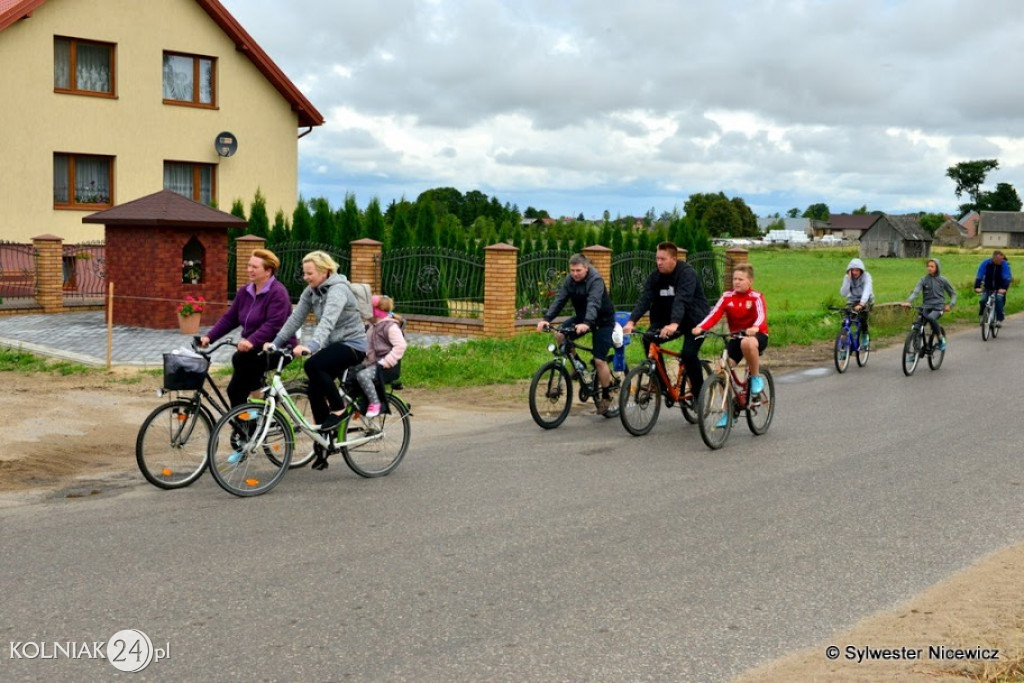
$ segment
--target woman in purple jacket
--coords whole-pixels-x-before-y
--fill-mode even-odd
[[[227,388],[228,397],[232,405],[238,405],[248,400],[250,393],[262,389],[264,376],[268,368],[268,356],[259,355],[264,343],[271,341],[291,314],[291,302],[286,287],[274,277],[280,265],[280,259],[270,250],[256,249],[247,264],[247,271],[250,282],[245,288],[237,293],[229,309],[201,339],[201,345],[205,347],[240,326],[242,338],[236,345],[237,350],[232,359],[234,371]]]

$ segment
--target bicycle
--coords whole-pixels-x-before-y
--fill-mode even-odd
[[[841,375],[848,367],[851,353],[855,355],[858,367],[863,367],[867,364],[870,351],[869,342],[866,334],[862,344],[862,334],[860,314],[853,310],[852,306],[841,307],[829,306],[829,310],[842,312],[843,318],[840,330],[836,337],[834,345],[834,363],[837,370]]]
[[[667,407],[671,408],[678,402],[684,418],[690,424],[697,423],[696,400],[691,391],[685,364],[680,361],[681,352],[672,351],[661,346],[666,340],[660,338],[660,330],[649,330],[642,333],[644,342],[649,346],[648,358],[628,372],[619,395],[619,416],[623,426],[631,435],[640,436],[647,434],[653,427],[659,415],[663,397]],[[711,373],[710,362],[701,360],[702,374],[706,377]]]
[[[925,307],[916,307],[917,315],[906,338],[902,355],[902,367],[905,375],[910,376],[914,373],[921,358],[927,357],[930,370],[937,370],[942,364],[946,349],[940,348],[941,337],[945,337],[945,330],[940,326],[939,340],[931,329],[930,324],[924,314]],[[929,331],[925,332],[926,327]]]
[[[981,333],[983,341],[987,341],[990,336],[993,340],[998,336],[999,324],[996,318],[996,297],[1000,295],[995,291],[991,290],[987,290],[982,294],[987,298],[980,317]]]
[[[186,487],[198,479],[208,466],[207,446],[215,420],[214,413],[221,417],[230,410],[229,402],[209,373],[210,358],[220,347],[235,344],[233,339],[226,337],[207,349],[199,347],[200,336],[194,336],[190,346],[197,355],[192,357],[174,354],[164,354],[164,376],[162,388],[157,392],[159,397],[171,393],[191,391],[191,396],[185,399],[181,394],[156,408],[145,418],[138,433],[135,447],[137,464],[145,479],[154,486],[166,490]],[[294,400],[304,414],[309,414],[308,397],[302,387],[294,387]],[[296,467],[307,464],[312,458],[312,452],[292,463]]]
[[[749,378],[744,371],[742,379],[738,371],[741,366],[733,366],[728,355],[727,341],[734,336],[741,337],[742,333],[735,335],[706,331],[703,336],[713,336],[721,339],[725,342],[721,356],[714,364],[711,375],[706,379],[698,397],[697,408],[699,429],[703,441],[712,451],[722,447],[730,434],[734,421],[738,418],[741,411],[745,411],[747,424],[751,432],[756,436],[766,433],[773,419],[775,403],[774,380],[770,369],[761,366],[761,375],[764,381],[764,388],[762,392],[753,396],[748,395]]]
[[[549,344],[548,349],[555,358],[543,364],[533,376],[529,391],[530,412],[535,422],[544,429],[554,429],[562,424],[570,412],[574,393],[573,378],[579,379],[578,397],[581,402],[600,397],[602,391],[593,357],[587,365],[580,357],[578,351],[582,350],[592,354],[593,350],[577,343],[575,330],[563,326],[557,330],[549,326],[546,332],[562,334],[563,342]],[[626,364],[621,372],[614,369],[614,352],[610,352],[606,360],[613,375],[612,394],[619,389],[624,375],[630,370]],[[619,402],[613,395],[604,416],[608,419],[619,415]]]
[[[328,468],[328,456],[340,452],[350,469],[361,477],[371,478],[389,475],[400,463],[407,451],[411,434],[411,409],[402,399],[392,393],[383,395],[381,415],[371,418],[364,416],[353,396],[341,389],[344,411],[340,425],[324,434],[303,414],[280,375],[285,363],[295,357],[291,348],[273,349],[263,352],[277,354],[277,364],[262,400],[240,405],[227,412],[215,425],[209,440],[208,455],[213,476],[223,489],[235,495],[245,497],[263,494],[275,487],[288,469],[294,453],[296,430],[312,442],[313,468],[320,470]]]

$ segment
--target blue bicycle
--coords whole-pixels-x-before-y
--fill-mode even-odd
[[[868,335],[862,333],[861,315],[850,306],[838,307],[829,306],[829,310],[842,312],[843,318],[840,330],[836,337],[834,347],[834,361],[836,369],[840,374],[845,372],[849,364],[851,354],[856,357],[857,365],[862,367],[867,364],[870,352],[870,345]]]

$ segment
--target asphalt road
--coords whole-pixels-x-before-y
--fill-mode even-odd
[[[482,414],[471,408],[458,423],[431,420],[427,409],[414,418],[413,449],[395,474],[379,480],[360,480],[338,459],[327,472],[293,471],[271,494],[247,501],[223,493],[208,476],[184,491],[164,492],[140,483],[89,496],[1,509],[3,548],[0,679],[110,680],[118,672],[104,659],[25,657],[55,644],[106,642],[117,630],[139,629],[170,654],[130,680],[489,681],[722,681],[768,659],[823,641],[866,615],[893,606],[998,548],[1024,540],[1024,494],[1020,464],[1021,421],[1013,399],[1020,395],[1024,320],[1009,321],[998,339],[984,344],[975,330],[953,336],[944,367],[903,377],[896,349],[876,352],[868,365],[838,376],[830,367],[778,378],[776,419],[767,436],[753,437],[741,421],[722,450],[710,452],[676,409],[665,411],[648,437],[630,437],[617,421],[577,414],[555,431],[537,429],[527,413]]]

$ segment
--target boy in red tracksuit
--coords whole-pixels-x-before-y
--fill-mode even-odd
[[[727,346],[728,354],[734,365],[741,360],[745,358],[750,376],[750,395],[759,394],[764,388],[764,379],[759,373],[759,358],[768,344],[767,312],[763,295],[751,288],[754,279],[753,268],[750,264],[741,264],[736,266],[733,275],[733,290],[724,292],[707,317],[693,330],[693,334],[698,335],[711,328],[725,315],[730,333],[743,333],[743,337],[735,337],[729,340]]]

